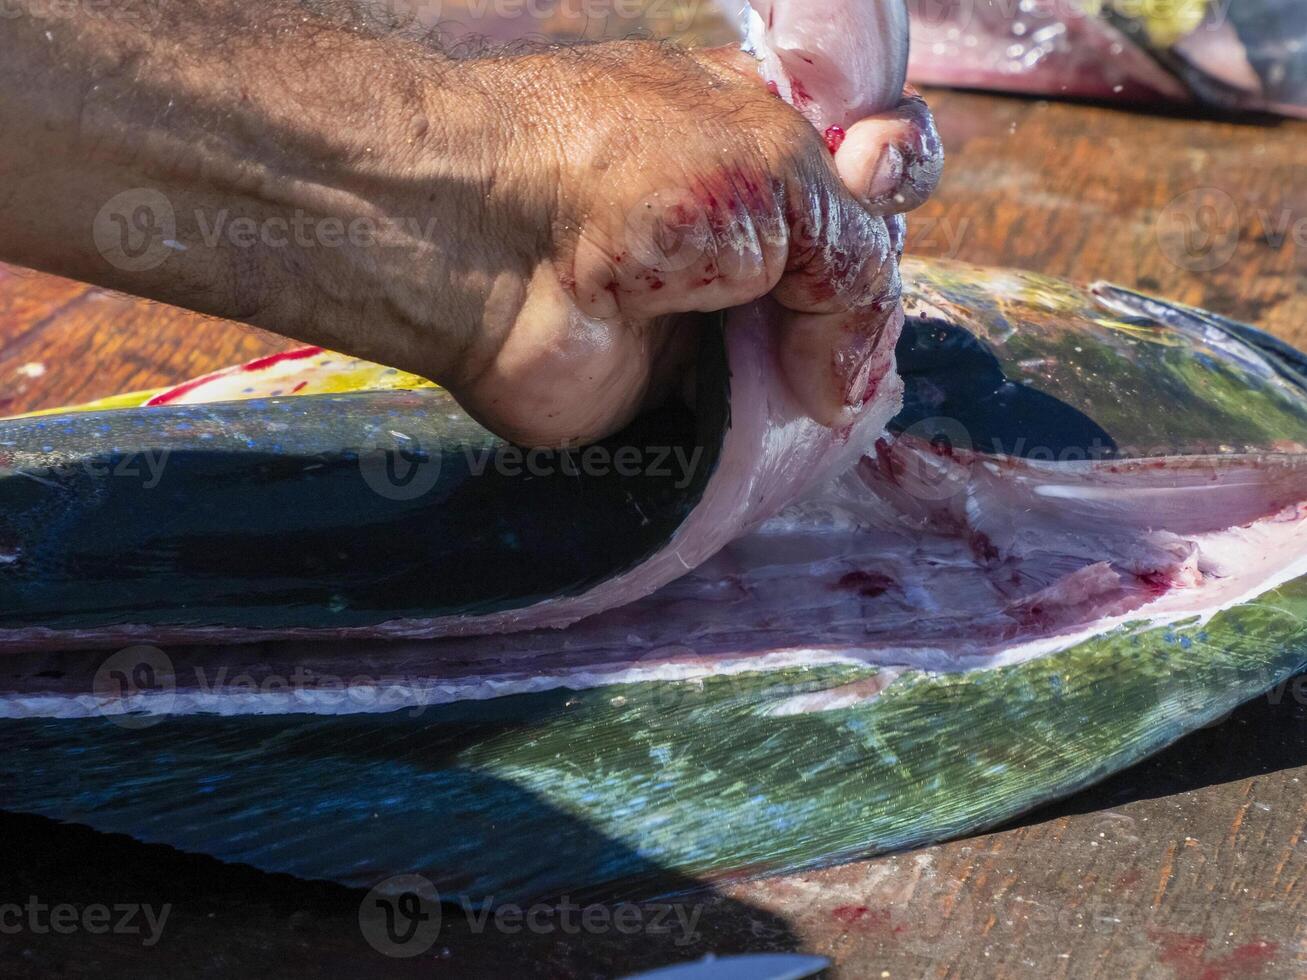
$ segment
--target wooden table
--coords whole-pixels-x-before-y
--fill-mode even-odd
[[[0,935],[0,973],[48,974],[393,976],[610,975],[714,952],[802,949],[830,956],[847,977],[1116,977],[1204,979],[1307,976],[1307,682],[1257,701],[1141,766],[997,833],[823,871],[715,888],[688,901],[700,911],[697,939],[680,947],[665,936],[473,936],[463,921],[449,922],[431,953],[415,960],[385,960],[366,946],[357,929],[358,893],[256,872],[28,817],[0,817],[0,902],[32,894],[67,903],[172,902],[171,922],[157,948],[143,952],[134,937]],[[1091,279],[1104,278],[1217,310],[1307,345],[1307,124],[1227,122],[958,93],[931,93],[951,157],[940,194],[914,218],[913,251]],[[7,412],[46,407],[175,380],[284,346],[273,336],[38,275],[0,270],[0,397]]]

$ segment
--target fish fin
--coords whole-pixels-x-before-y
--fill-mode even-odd
[[[1150,296],[1115,284],[1100,281],[1091,285],[1091,293],[1100,304],[1115,313],[1148,319],[1160,324],[1181,329],[1216,329],[1240,341],[1261,353],[1278,374],[1307,391],[1307,355],[1286,342],[1251,325],[1204,310]]]

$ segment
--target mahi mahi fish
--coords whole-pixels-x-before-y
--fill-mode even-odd
[[[1307,118],[1307,6],[1299,0],[1045,0],[1029,3],[1016,0],[913,0],[912,9],[913,48],[911,76],[916,82],[1048,95],[1153,103],[1202,103],[1221,110],[1267,112]]]
[[[1307,6],[1299,0],[907,0],[913,43],[908,77],[915,83],[1143,104],[1200,104],[1222,111],[1307,116]],[[746,4],[745,0],[718,0],[714,6],[678,0],[632,5],[616,0],[538,0],[529,4],[490,5],[476,0],[390,0],[387,9],[408,14],[439,33],[443,46],[455,52],[477,52],[536,35],[589,41],[625,36],[642,31],[706,44],[726,41]],[[837,30],[849,4],[835,5],[828,25]],[[795,5],[782,3],[754,6],[785,11]]]
[[[833,430],[807,421],[777,375],[777,315],[765,302],[705,320],[695,403],[670,403],[600,445],[534,455],[493,438],[424,380],[315,348],[299,348],[154,392],[0,422],[0,641],[7,649],[0,707],[4,805],[282,872],[367,887],[411,871],[474,903],[591,890],[650,895],[702,879],[812,866],[971,832],[1078,789],[1151,753],[1303,669],[1307,652],[1307,358],[1244,324],[1102,283],[1088,290],[1035,274],[905,260],[903,329],[886,330],[867,376],[867,397]],[[902,30],[889,9],[858,3],[843,23],[825,6],[758,2],[748,41],[779,90],[802,85],[817,126],[853,120],[892,96],[880,72],[902,61]]]

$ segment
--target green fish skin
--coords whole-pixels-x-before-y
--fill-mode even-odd
[[[395,874],[422,873],[449,899],[484,904],[558,894],[653,897],[726,877],[788,871],[931,842],[993,826],[1136,762],[1307,667],[1306,412],[1299,354],[1239,323],[1103,285],[1087,292],[1057,279],[943,263],[906,263],[908,324],[897,348],[905,403],[873,451],[828,488],[804,498],[660,592],[565,629],[415,642],[267,643],[244,647],[136,646],[114,653],[11,653],[0,708],[0,741],[11,763],[0,776],[7,806],[277,871],[369,888]],[[350,397],[295,434],[298,450],[330,455],[414,393]],[[305,482],[276,469],[277,452],[262,448],[269,465],[246,506],[274,511],[307,496]],[[284,418],[293,398],[208,404],[227,431]],[[139,494],[140,526],[178,520],[166,497]],[[115,413],[126,419],[182,418],[145,407]],[[534,583],[540,572],[510,563],[506,576]],[[450,523],[447,534],[473,538],[477,528]]]

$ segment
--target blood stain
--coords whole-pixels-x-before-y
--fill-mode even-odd
[[[860,595],[871,598],[881,596],[896,584],[894,579],[882,574],[874,572],[861,570],[848,573],[841,577],[837,583],[840,588],[857,590]]]

